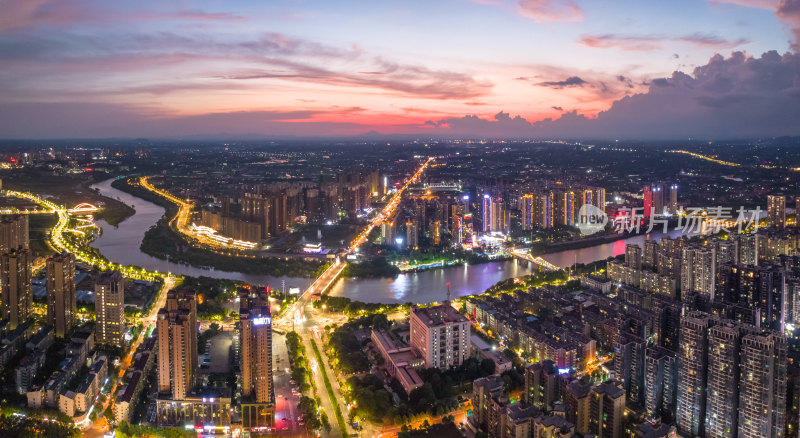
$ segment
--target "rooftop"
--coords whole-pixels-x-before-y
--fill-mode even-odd
[[[467,319],[456,311],[450,304],[443,304],[442,305],[425,308],[412,307],[412,314],[416,316],[420,321],[429,327],[444,325],[450,323],[458,323],[467,322]]]

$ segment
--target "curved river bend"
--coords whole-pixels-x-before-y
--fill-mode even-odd
[[[450,283],[453,297],[479,293],[498,282],[508,278],[522,276],[535,272],[536,268],[527,262],[503,261],[475,265],[461,266],[404,274],[395,279],[363,279],[341,278],[332,286],[330,294],[334,296],[344,296],[358,301],[384,303],[425,303],[444,300],[446,296],[446,283]],[[216,278],[239,280],[253,284],[267,284],[274,288],[280,288],[283,280],[287,287],[307,288],[313,280],[305,278],[261,276],[236,272],[203,269],[159,259],[141,252],[139,248],[145,232],[164,215],[165,208],[111,187],[112,179],[91,185],[104,196],[117,199],[135,209],[136,213],[114,228],[101,219],[96,222],[104,231],[91,245],[111,261],[127,265],[135,265],[148,269],[188,276],[204,276]],[[631,243],[642,245],[646,239],[660,239],[659,232],[648,235],[638,235],[614,242],[596,245],[588,248],[561,251],[542,256],[548,261],[561,267],[567,267],[575,263],[588,263],[624,253],[626,244]],[[672,232],[673,237],[680,232]]]

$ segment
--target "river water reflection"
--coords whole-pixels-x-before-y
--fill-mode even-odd
[[[526,262],[512,261],[503,261],[474,265],[450,267],[400,275],[395,279],[363,279],[341,278],[331,287],[331,295],[347,297],[358,301],[386,303],[425,303],[444,300],[447,292],[446,283],[450,283],[451,295],[455,297],[479,293],[501,280],[526,275],[536,271],[536,267]],[[128,265],[136,265],[149,270],[166,271],[181,275],[233,279],[255,284],[267,284],[274,288],[279,288],[284,280],[287,288],[298,287],[303,290],[311,284],[311,279],[292,277],[271,277],[216,270],[209,270],[166,261],[142,253],[139,248],[144,233],[164,215],[164,208],[111,187],[112,180],[107,180],[91,186],[105,196],[117,199],[133,207],[137,212],[115,228],[102,221],[97,222],[103,229],[103,234],[91,244],[112,261]],[[560,267],[567,267],[575,263],[588,263],[624,253],[626,243],[635,243],[641,246],[646,239],[660,239],[662,233],[653,233],[649,235],[637,235],[625,239],[581,249],[567,250],[544,255],[546,260]],[[670,233],[673,237],[679,236],[680,232],[675,231]]]

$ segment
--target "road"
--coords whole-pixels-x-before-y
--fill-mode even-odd
[[[310,346],[311,334],[316,333],[329,322],[319,320],[318,315],[311,305],[313,295],[323,293],[338,278],[347,263],[338,259],[303,292],[295,303],[278,317],[273,320],[273,325],[287,331],[295,329],[306,346],[308,356],[311,363],[315,362],[315,356]],[[349,411],[340,390],[338,380],[329,365],[329,361],[321,340],[315,337],[321,355],[325,364],[317,364],[313,370],[314,377],[322,403],[322,407],[327,414],[334,434],[338,431],[338,426],[332,403],[338,403],[346,422]],[[371,231],[385,220],[393,216],[405,192],[411,184],[419,180],[424,171],[434,159],[429,157],[415,172],[392,197],[377,216],[371,220],[365,228],[353,240],[345,252],[349,254],[355,253],[360,246],[365,243]],[[323,372],[327,374],[333,388],[335,400],[330,400],[321,375]],[[371,425],[365,425],[365,430],[360,432],[361,436],[373,436],[378,430],[373,430]],[[359,434],[349,424],[346,431],[341,431],[343,437],[352,433]]]

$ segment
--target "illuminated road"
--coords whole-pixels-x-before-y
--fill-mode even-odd
[[[321,323],[315,316],[315,312],[311,305],[311,299],[314,295],[323,293],[340,275],[347,263],[337,258],[335,262],[318,277],[300,297],[281,316],[274,318],[273,325],[287,331],[294,329],[296,324],[300,327],[297,331],[308,350],[309,358],[314,357],[310,349],[311,334],[317,334]],[[407,188],[413,183],[419,180],[424,171],[434,159],[429,157],[392,197],[385,207],[381,211],[350,244],[345,253],[352,254],[366,241],[371,231],[394,214]],[[326,362],[322,367],[318,363],[313,373],[320,393],[320,397],[334,432],[338,428],[336,417],[330,403],[338,403],[344,418],[348,416],[348,410],[343,397],[338,393],[338,400],[329,400],[320,373],[327,373],[335,391],[340,391],[338,381]],[[322,342],[317,338],[323,360],[328,361]],[[348,426],[348,430],[341,431],[342,436],[347,436],[351,433],[358,433]],[[369,426],[364,426],[367,433]]]
[[[156,272],[150,272],[140,268],[130,267],[108,261],[97,257],[91,253],[68,242],[64,237],[64,232],[71,231],[66,228],[70,217],[69,212],[64,208],[58,206],[52,202],[30,193],[7,190],[5,195],[26,199],[35,202],[46,209],[51,213],[57,214],[58,220],[56,224],[50,232],[50,244],[58,251],[74,253],[77,260],[98,268],[105,270],[119,270],[125,277],[150,281],[166,277],[163,273]]]
[[[741,164],[720,160],[715,157],[709,156],[704,155],[688,151],[682,150],[673,150],[669,152],[677,153],[686,154],[691,156],[695,158],[701,159],[712,162],[722,165],[732,167],[736,167],[741,166]]]

